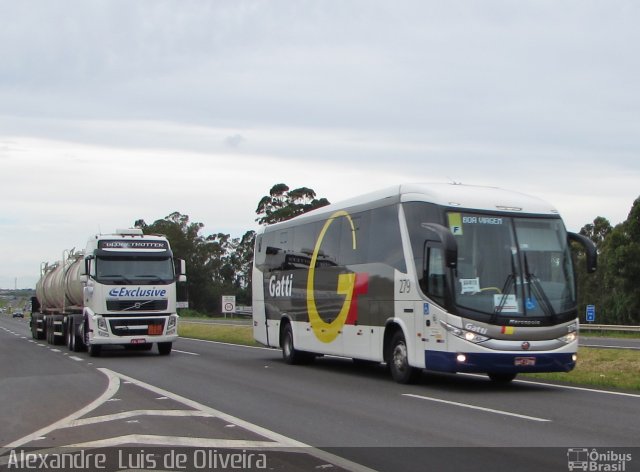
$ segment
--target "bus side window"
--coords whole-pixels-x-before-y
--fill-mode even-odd
[[[444,256],[442,247],[431,242],[425,243],[425,276],[422,281],[427,286],[422,289],[430,298],[442,306],[445,298],[445,279]]]

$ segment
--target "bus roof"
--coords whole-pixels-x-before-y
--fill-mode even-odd
[[[301,219],[313,218],[338,210],[370,204],[376,206],[400,202],[419,201],[432,203],[446,207],[516,214],[534,214],[554,216],[558,216],[558,211],[550,203],[538,198],[518,192],[494,187],[467,185],[451,183],[408,183],[390,187],[329,205],[301,215],[293,219],[297,221]]]

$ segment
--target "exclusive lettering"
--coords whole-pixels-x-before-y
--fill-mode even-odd
[[[109,297],[116,298],[138,298],[142,297],[165,298],[167,297],[167,289],[159,289],[155,287],[147,289],[141,287],[131,288],[123,287],[111,289],[108,293]]]

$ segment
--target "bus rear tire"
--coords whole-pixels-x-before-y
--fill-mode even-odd
[[[508,383],[512,381],[516,378],[517,374],[513,373],[489,373],[487,374],[492,382],[499,383]]]
[[[391,374],[395,381],[402,384],[411,384],[418,380],[422,370],[415,368],[409,365],[408,356],[408,351],[405,338],[401,331],[397,331],[393,336],[391,342],[388,363]]]
[[[283,328],[282,341],[282,352],[284,361],[288,364],[293,365],[307,364],[313,360],[313,356],[310,354],[296,349],[294,345],[293,334],[291,326],[288,322]]]

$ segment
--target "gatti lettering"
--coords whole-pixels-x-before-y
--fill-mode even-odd
[[[272,275],[269,280],[269,293],[271,297],[291,297],[292,293],[293,279],[293,274],[289,274],[291,275],[286,275],[279,278],[275,275]]]

